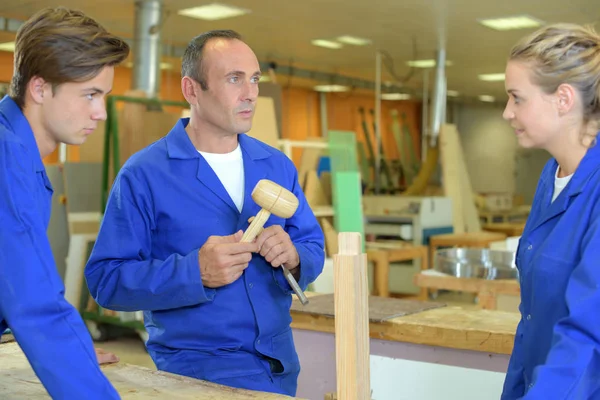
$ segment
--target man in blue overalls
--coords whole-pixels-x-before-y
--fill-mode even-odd
[[[148,334],[147,349],[159,369],[235,387],[295,395],[300,367],[292,336],[290,310],[292,290],[284,277],[282,267],[290,270],[303,290],[321,274],[325,258],[323,233],[301,190],[295,166],[283,153],[243,133],[250,130],[259,90],[260,68],[254,52],[233,31],[211,31],[195,38],[189,43],[182,61],[182,91],[191,108],[191,117],[181,119],[166,136],[134,155],[125,163],[114,182],[100,231],[85,273],[91,293],[100,305],[112,310],[127,311],[143,310]],[[263,178],[271,180],[294,193],[300,205],[291,219],[270,216],[263,231],[253,243],[241,243],[242,232],[248,227],[248,219],[261,210],[251,197],[252,188]]]
[[[106,31],[93,20],[80,13],[61,8],[42,10],[25,22],[17,33],[14,57],[14,72],[9,95],[0,101],[0,334],[9,327],[33,369],[52,398],[103,399],[117,399],[118,394],[99,368],[98,363],[116,361],[111,354],[95,354],[90,335],[76,310],[64,299],[64,287],[55,265],[46,231],[48,227],[53,190],[41,159],[54,151],[60,142],[79,146],[96,127],[98,122],[106,118],[104,95],[111,90],[115,65],[124,60],[130,52],[127,44]]]

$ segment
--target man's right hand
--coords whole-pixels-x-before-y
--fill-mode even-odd
[[[247,267],[252,257],[252,253],[258,252],[258,245],[255,243],[240,243],[243,233],[241,230],[236,233],[228,236],[210,236],[205,243],[200,249],[199,254],[199,260],[202,282],[205,287],[214,288],[224,286],[233,282],[239,278]]]

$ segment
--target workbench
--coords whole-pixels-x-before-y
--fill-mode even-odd
[[[531,209],[531,205],[521,205],[509,210],[492,211],[484,210],[479,211],[479,217],[481,221],[485,224],[495,222],[504,222],[521,221],[525,221],[528,217],[530,213]]]
[[[237,389],[164,372],[152,370],[143,367],[122,363],[102,365],[102,370],[117,390],[123,400],[143,399],[196,400],[238,400],[263,399],[267,400],[286,399],[292,399],[291,397],[268,393]],[[50,398],[46,391],[34,373],[27,360],[16,342],[0,343],[0,398],[7,400],[25,399],[29,400],[46,399]]]
[[[386,248],[377,246],[383,246],[383,244],[373,243],[367,242],[367,247],[366,252],[368,261],[373,263],[373,293],[382,297],[390,297],[390,292],[389,288],[390,282],[390,263],[419,259],[420,261],[420,271],[429,269],[428,247],[424,246],[405,245],[405,246],[398,245]],[[427,295],[426,289],[422,289],[420,295],[424,299]]]
[[[488,223],[484,224],[481,228],[485,231],[492,232],[498,232],[503,233],[509,237],[516,237],[522,235],[525,227],[526,221],[522,221],[520,222],[510,222]]]
[[[520,287],[518,279],[512,279],[492,280],[476,278],[461,278],[427,273],[431,271],[423,271],[415,276],[415,284],[425,290],[446,290],[471,293],[476,294],[479,304],[483,309],[494,310],[498,309],[500,310],[518,312],[518,306],[520,302]]]
[[[514,336],[519,319],[519,313],[485,310],[469,310],[458,307],[445,306],[395,318],[382,322],[370,322],[370,358],[372,399],[381,400],[391,399],[430,400],[474,400],[499,398],[514,340]],[[292,327],[297,350],[302,368],[299,378],[297,396],[310,399],[323,400],[326,394],[336,392],[334,317],[292,311]],[[312,297],[318,294],[308,292],[307,296]]]

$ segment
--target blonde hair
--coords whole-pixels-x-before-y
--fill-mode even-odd
[[[533,66],[532,75],[532,81],[548,94],[555,93],[560,84],[570,84],[579,91],[583,105],[583,118],[585,125],[591,122],[598,124],[600,117],[600,37],[592,27],[586,27],[573,24],[561,24],[547,25],[519,41],[511,50],[509,60],[528,62]]]

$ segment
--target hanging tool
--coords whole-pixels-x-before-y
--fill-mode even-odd
[[[399,158],[398,162],[398,166],[401,176],[407,186],[412,182],[413,176],[409,169],[410,162],[409,158],[405,155],[404,146],[404,142],[401,131],[401,125],[398,116],[398,110],[392,109],[390,113],[392,120],[392,130],[393,136],[397,146]]]
[[[381,158],[381,163],[380,161],[382,171],[386,179],[388,191],[391,193],[397,192],[397,186],[394,182],[392,175],[392,171],[385,157],[385,153],[383,149],[383,139],[380,142],[379,150]],[[372,108],[370,111],[373,121],[373,126],[374,132],[377,132],[377,128],[375,118],[375,113]]]

